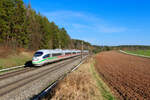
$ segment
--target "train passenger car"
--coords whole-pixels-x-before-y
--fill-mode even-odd
[[[44,50],[38,50],[34,55],[32,59],[32,64],[35,66],[41,66],[47,63],[57,61],[55,60],[59,60],[71,57],[80,55],[81,51],[79,50],[63,50],[59,49],[51,50],[44,49],[46,50],[42,49]]]

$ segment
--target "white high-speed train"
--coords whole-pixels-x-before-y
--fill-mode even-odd
[[[32,59],[32,64],[35,66],[41,66],[47,63],[53,62],[59,60],[72,57],[81,55],[81,50],[65,50],[57,49],[53,50],[43,49],[44,50],[40,50],[36,51]],[[88,53],[88,50],[83,50],[83,53],[86,54]]]

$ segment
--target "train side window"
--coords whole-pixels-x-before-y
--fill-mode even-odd
[[[67,53],[64,54],[67,55],[71,54],[71,52],[67,52]]]
[[[52,57],[63,55],[60,53],[55,53],[51,55],[54,56]]]
[[[49,54],[45,54],[47,55],[43,56],[43,58],[47,58],[51,56]]]

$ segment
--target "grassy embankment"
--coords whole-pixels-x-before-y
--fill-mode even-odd
[[[136,50],[130,51],[126,50],[125,52],[135,54],[147,56],[150,56],[150,50]]]
[[[25,64],[26,62],[32,59],[33,53],[34,52],[21,51],[17,52],[19,51],[14,51],[9,49],[1,48],[0,49],[0,69],[11,67],[12,67]]]
[[[110,90],[102,80],[99,76],[94,67],[94,59],[92,58],[90,59],[89,59],[83,64],[75,71],[70,74],[63,79],[55,88],[52,93],[52,100],[85,100],[115,100],[114,96],[111,94]],[[50,95],[44,99],[42,100],[49,100],[49,99],[51,96]]]

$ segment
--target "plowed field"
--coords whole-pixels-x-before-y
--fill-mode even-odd
[[[128,55],[114,51],[110,51],[108,52],[103,52],[96,56],[96,68],[100,75],[103,79],[114,92],[116,96],[117,96],[119,100],[150,100],[150,59],[139,57]]]

